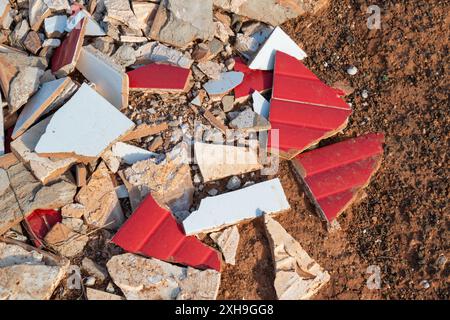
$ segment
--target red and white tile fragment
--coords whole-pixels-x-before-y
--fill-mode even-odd
[[[371,178],[376,172],[380,166],[382,159],[384,138],[384,134],[367,134],[357,138],[351,139],[301,154],[293,160],[294,167],[307,188],[308,193],[318,210],[329,223],[339,216],[349,205],[360,197],[362,189],[367,186]]]

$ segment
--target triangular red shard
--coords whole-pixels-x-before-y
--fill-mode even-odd
[[[140,90],[154,92],[183,92],[188,89],[191,70],[172,65],[156,63],[153,63],[129,72],[127,74],[129,78],[129,84],[130,90]]]
[[[270,110],[270,122],[273,130],[279,130],[279,141],[273,141],[269,137],[269,147],[278,149],[282,157],[291,159],[303,151],[316,144],[321,140],[332,136],[345,128],[352,111],[349,105],[339,97],[339,92],[323,83],[309,70],[304,66],[302,62],[282,52],[277,52],[276,56],[275,65],[273,91]]]
[[[240,72],[244,73],[244,79],[242,83],[234,89],[235,99],[238,103],[242,101],[249,97],[255,90],[261,92],[272,89],[273,81],[273,72],[271,71],[255,70],[251,69],[243,62],[241,58],[235,58],[235,64],[234,71]]]
[[[361,195],[361,190],[367,186],[371,178],[377,171],[381,163],[383,152],[384,134],[368,134],[331,145],[298,155],[293,161],[294,167],[306,186],[309,195],[321,214],[330,222],[340,215],[347,207]]]
[[[35,246],[39,248],[43,246],[42,240],[44,239],[47,234],[55,224],[62,221],[62,217],[60,212],[55,210],[49,209],[37,209],[27,216],[24,221],[24,225],[32,240]]]
[[[204,244],[194,236],[186,236],[182,228],[169,211],[159,206],[150,194],[120,229],[111,241],[129,252],[139,254],[157,259],[201,269],[210,269],[221,270],[221,257],[218,251]]]

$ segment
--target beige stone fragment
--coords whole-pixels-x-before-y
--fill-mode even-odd
[[[90,288],[86,288],[86,293],[88,300],[98,300],[102,301],[111,300],[122,300],[124,299],[120,296],[102,291]]]
[[[236,225],[231,227],[227,228],[220,232],[215,232],[210,234],[211,239],[212,239],[217,243],[221,250],[225,259],[225,262],[232,265],[236,265],[236,254],[239,243],[240,237],[239,231]]]
[[[76,203],[72,203],[66,205],[61,208],[61,213],[63,217],[74,218],[82,218],[86,210],[84,206],[80,204]]]
[[[286,232],[286,230],[277,222],[270,217],[266,215],[264,217],[267,236],[272,249],[275,269],[275,280],[274,285],[277,295],[280,300],[294,300],[309,299],[319,291],[330,279],[330,275],[313,259],[308,254],[294,238]]]
[[[44,240],[46,244],[58,252],[58,253],[67,258],[72,258],[81,253],[83,250],[89,239],[86,235],[79,233],[75,232],[71,229],[65,225],[61,223],[56,223],[52,228],[45,237]]]
[[[80,190],[76,197],[77,202],[81,204],[86,208],[86,212],[84,215],[87,224],[96,227],[104,227],[111,230],[115,230],[119,228],[124,221],[124,216],[115,189],[110,173],[104,162],[101,162],[96,171],[92,175],[87,185]]]

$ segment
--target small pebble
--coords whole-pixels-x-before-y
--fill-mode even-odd
[[[367,90],[363,90],[361,95],[363,99],[367,99],[369,95],[368,96],[368,91]]]
[[[90,276],[85,279],[84,284],[89,287],[94,286],[96,282],[96,278],[94,276]]]
[[[214,188],[212,190],[211,188],[208,192],[209,195],[212,196],[216,196],[218,194],[218,190]]]
[[[356,75],[358,73],[358,69],[354,66],[352,66],[347,69],[347,73],[352,76]]]
[[[426,280],[422,280],[420,283],[421,286],[425,289],[431,288],[430,287],[430,283]]]
[[[229,190],[234,190],[238,189],[241,185],[241,181],[238,176],[233,176],[228,182],[226,188]]]

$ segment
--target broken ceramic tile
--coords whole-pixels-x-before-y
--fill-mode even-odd
[[[62,44],[56,50],[52,57],[51,63],[52,67],[52,71],[57,77],[61,77],[66,76],[72,72],[75,68],[80,55],[84,39],[87,23],[88,25],[88,20],[86,18],[81,20],[79,24],[68,34]]]
[[[247,109],[242,112],[238,113],[240,114],[229,123],[230,127],[244,132],[257,132],[270,130],[271,124],[263,117],[250,109]]]
[[[130,90],[140,90],[157,93],[170,92],[187,92],[191,75],[191,70],[174,66],[156,63],[152,63],[127,73],[130,81]],[[160,76],[164,73],[164,77]]]
[[[99,228],[105,228],[111,230],[116,230],[124,223],[124,216],[115,189],[110,173],[104,162],[101,162],[97,169],[92,175],[87,185],[79,191],[76,197],[77,202],[83,205],[85,209],[84,217],[88,225],[89,225]]]
[[[186,265],[202,269],[209,268],[217,270],[221,270],[221,261],[219,253],[212,248],[204,244],[195,237],[189,237],[184,234],[180,226],[173,215],[167,210],[161,207],[151,195],[149,195],[115,235],[112,241],[128,252],[140,254],[170,262]]]
[[[205,198],[201,202],[199,208],[183,221],[183,226],[186,233],[188,235],[218,230],[230,225],[236,224],[242,221],[255,218],[263,215],[276,213],[291,209],[279,179],[271,180],[255,184],[246,188],[212,197]]]
[[[89,81],[95,84],[95,90],[99,93],[114,106],[118,109],[127,108],[128,106],[129,88],[129,82],[127,74],[123,72],[122,67],[113,62],[111,59],[96,49],[92,46],[87,46],[82,48],[76,67]]]
[[[269,118],[270,107],[270,103],[257,91],[253,91],[255,92],[252,94],[253,104],[253,110],[258,114],[267,119]]]
[[[214,300],[217,296],[220,283],[221,273],[214,270],[208,270],[202,271],[191,268],[187,268],[181,267],[155,259],[148,259],[131,254],[124,254],[112,257],[107,264],[108,271],[114,282],[122,291],[128,300]]]
[[[35,149],[38,154],[54,156],[63,155],[63,156],[72,155],[86,159],[93,159],[98,158],[105,149],[115,141],[133,129],[134,123],[121,113],[105,99],[86,84],[84,83],[74,96],[62,107],[54,114],[45,132],[40,139]]]
[[[65,276],[70,263],[66,260],[24,244],[17,241],[3,239],[3,241],[8,241],[8,243],[0,242],[0,271],[0,299],[5,300],[47,300],[51,298],[53,292]]]
[[[314,295],[330,280],[330,276],[316,261],[312,259],[296,240],[290,235],[286,231],[281,225],[269,216],[265,216],[265,229],[272,251],[275,270],[275,277],[274,286],[279,300],[303,300],[311,298]]]
[[[164,123],[151,125],[146,124],[142,124],[135,127],[135,129],[122,138],[121,137],[121,141],[125,141],[124,142],[138,139],[158,134],[159,133],[168,129],[168,126],[166,122],[162,122]]]
[[[339,97],[336,91],[322,82],[298,60],[281,52],[277,52],[275,69],[274,82],[270,111],[270,121],[272,128],[278,130],[279,138],[275,147],[270,139],[268,148],[277,149],[283,158],[291,159],[303,151],[316,144],[321,140],[334,135],[345,128],[349,117],[352,112],[351,107]]]
[[[195,157],[204,181],[204,182],[208,182],[221,179],[229,176],[241,174],[258,170],[262,168],[262,166],[258,161],[258,155],[256,150],[253,150],[246,147],[238,147],[231,145],[209,144],[198,142],[196,142],[194,146]]]
[[[158,157],[158,154],[154,153],[138,147],[128,144],[121,142],[116,142],[112,147],[112,151],[113,155],[121,160],[121,162],[125,163],[129,165],[133,165],[134,163],[152,158]]]
[[[193,61],[188,55],[177,50],[166,46],[157,42],[150,42],[140,47],[136,50],[136,65],[143,65],[156,62],[164,62],[175,65],[179,66],[179,67],[188,69],[192,66]]]
[[[44,83],[36,94],[34,94],[24,107],[19,116],[13,131],[12,138],[15,139],[25,132],[29,127],[33,125],[38,118],[45,114],[54,110],[59,107],[74,93],[77,88],[76,84],[69,78],[65,77],[60,79]]]
[[[197,39],[208,40],[212,39],[214,35],[213,10],[213,0],[205,0],[201,2],[180,0],[164,0],[159,7],[151,29],[150,38],[178,47],[183,47],[187,45],[191,42]]]
[[[236,254],[239,243],[240,237],[239,231],[236,225],[231,227],[227,228],[220,232],[211,233],[209,236],[215,241],[220,248],[223,254],[226,264],[236,265]]]
[[[136,60],[136,56],[134,48],[130,45],[128,44],[124,44],[119,47],[111,58],[113,61],[124,69],[134,64]]]
[[[59,211],[53,210],[39,209],[34,211],[24,219],[23,224],[31,240],[36,247],[39,248],[43,247],[43,241],[45,237],[52,227],[57,223],[62,221],[62,217]]]
[[[263,70],[273,70],[275,62],[275,55],[278,50],[289,55],[299,60],[303,60],[307,55],[280,27],[274,28],[274,30],[261,48],[256,55],[252,61],[249,66],[250,69]]]
[[[86,10],[82,10],[77,13],[71,16],[67,21],[67,23],[65,27],[65,31],[70,32],[80,23],[82,19],[86,19],[87,23],[85,32],[85,36],[105,36],[106,34],[104,31],[95,20],[91,16]]]
[[[67,16],[63,15],[54,15],[56,16],[49,17],[45,19],[44,24],[45,28],[45,31],[47,38],[58,38],[62,36],[65,31],[65,30],[67,23]]]
[[[362,191],[369,183],[371,178],[377,171],[381,164],[383,152],[384,135],[380,134],[367,134],[354,139],[351,139],[301,154],[293,161],[294,167],[307,188],[307,193],[315,205],[320,214],[329,222],[335,219],[355,201],[361,198]]]
[[[35,151],[36,146],[39,140],[46,130],[51,118],[43,120],[29,129],[22,135],[13,141],[11,143],[11,149],[14,153],[33,173],[35,177],[41,181],[41,183],[45,185],[57,179],[70,168],[73,164],[77,162],[77,158],[51,159],[46,157],[42,157],[36,154]]]
[[[226,72],[222,73],[219,80],[211,80],[204,84],[205,89],[210,96],[221,96],[226,94],[232,90],[237,86],[242,83],[244,78],[244,74],[240,72]]]

